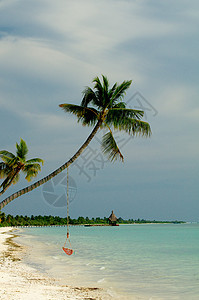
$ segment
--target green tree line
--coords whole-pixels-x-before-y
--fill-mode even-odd
[[[59,226],[63,226],[67,225],[67,218],[63,218],[58,216],[40,216],[42,215],[34,216],[32,215],[31,217],[27,216],[20,215],[13,216],[9,214],[5,216],[5,213],[0,213],[0,227],[13,226],[51,226],[55,225]],[[101,218],[100,217],[92,218],[80,216],[76,219],[73,219],[69,217],[69,224],[72,225],[104,225],[108,225],[108,219],[107,217]],[[118,217],[118,224],[132,224],[165,223],[184,223],[181,221],[161,221],[140,219],[138,218],[137,220],[131,219],[125,220],[120,217],[119,219]]]

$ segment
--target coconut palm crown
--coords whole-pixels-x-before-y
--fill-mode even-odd
[[[108,157],[112,161],[113,161],[119,158],[123,161],[123,156],[118,147],[113,135],[111,128],[115,130],[124,131],[135,136],[135,135],[150,136],[151,130],[148,123],[140,120],[144,116],[144,111],[126,108],[126,103],[122,101],[127,89],[131,86],[132,81],[124,81],[119,86],[116,82],[110,89],[109,86],[108,78],[102,75],[102,84],[98,76],[93,80],[94,86],[94,90],[87,86],[83,92],[83,99],[80,106],[71,104],[62,104],[60,105],[65,111],[76,115],[79,123],[80,121],[85,126],[96,126],[102,128],[106,127],[109,131],[102,137],[102,150]]]
[[[77,116],[78,122],[81,122],[83,126],[90,126],[94,127],[86,140],[74,155],[70,159],[57,169],[42,179],[18,191],[0,202],[0,210],[6,205],[18,197],[29,192],[50,180],[71,165],[81,154],[91,141],[100,128],[107,128],[107,133],[102,138],[102,150],[112,162],[119,158],[123,161],[123,156],[113,136],[112,129],[122,131],[134,136],[140,135],[141,136],[147,137],[151,135],[150,125],[140,119],[144,116],[144,111],[138,110],[128,109],[125,102],[122,101],[124,96],[132,81],[124,81],[120,84],[115,83],[110,89],[108,80],[106,76],[102,75],[102,81],[97,77],[93,79],[94,88],[86,87],[83,92],[83,98],[80,105],[68,104],[60,104],[60,106],[65,112],[73,114]]]
[[[21,138],[19,145],[17,142],[16,145],[16,155],[8,151],[4,150],[0,151],[0,157],[3,162],[0,162],[0,179],[4,179],[0,186],[1,192],[0,190],[0,195],[4,193],[9,187],[12,184],[16,184],[18,181],[20,177],[20,171],[21,171],[25,174],[25,178],[28,182],[32,180],[32,178],[36,177],[38,173],[41,169],[40,163],[44,162],[42,159],[38,158],[31,159],[27,160],[28,148],[25,141]]]

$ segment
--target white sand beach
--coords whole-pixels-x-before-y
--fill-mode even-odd
[[[67,299],[74,300],[78,299],[91,300],[105,300],[116,299],[114,297],[102,289],[98,288],[72,287],[64,285],[59,285],[55,279],[47,277],[39,273],[36,269],[24,264],[21,260],[23,253],[28,250],[23,246],[16,244],[14,240],[15,235],[13,232],[13,228],[1,227],[0,230],[0,299],[13,300],[30,299],[36,299],[40,300],[47,299],[51,300],[56,299]]]

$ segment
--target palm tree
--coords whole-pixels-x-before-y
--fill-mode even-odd
[[[24,140],[22,138],[20,142],[20,144],[16,143],[16,149],[17,147],[16,155],[8,151],[4,150],[0,151],[0,157],[3,162],[0,163],[0,178],[6,178],[0,186],[1,192],[0,190],[0,195],[2,195],[11,185],[12,184],[16,184],[18,181],[20,177],[20,171],[21,171],[26,174],[25,178],[28,182],[32,180],[32,178],[36,177],[38,173],[41,169],[40,162],[43,166],[43,160],[39,158],[36,158],[27,160],[28,148]]]
[[[116,82],[110,89],[107,77],[102,75],[102,83],[98,77],[93,79],[94,86],[94,90],[87,86],[83,92],[83,98],[80,105],[68,104],[61,104],[60,106],[65,112],[73,114],[77,116],[78,122],[81,122],[83,126],[95,126],[86,140],[76,153],[65,163],[59,168],[47,176],[33,184],[15,193],[1,202],[0,205],[0,209],[13,200],[22,195],[29,192],[50,180],[65,169],[75,161],[89,144],[97,132],[101,128],[107,128],[108,132],[102,137],[102,149],[105,155],[107,155],[110,160],[113,161],[119,158],[123,161],[123,156],[113,136],[112,128],[120,131],[124,131],[131,135],[135,136],[139,135],[147,137],[150,136],[151,132],[150,125],[140,119],[144,116],[144,111],[130,109],[126,108],[126,103],[122,101],[127,89],[131,86],[132,81],[123,81],[119,86]]]

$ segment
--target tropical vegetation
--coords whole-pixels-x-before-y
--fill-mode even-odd
[[[27,161],[28,148],[25,141],[21,138],[19,145],[17,142],[16,145],[16,155],[6,150],[4,150],[0,151],[0,158],[3,162],[0,162],[0,179],[4,179],[4,180],[0,185],[0,195],[2,195],[11,185],[12,184],[16,184],[19,180],[20,176],[20,172],[23,172],[25,174],[25,178],[28,182],[32,180],[32,178],[36,177],[39,171],[41,171],[41,164],[43,165],[44,161],[42,159],[38,158],[28,159]]]
[[[66,226],[67,224],[67,218],[62,218],[58,216],[41,216],[41,215],[28,217],[28,216],[19,215],[13,216],[9,214],[6,217],[5,213],[0,213],[0,227],[9,226]],[[108,225],[108,218],[106,217],[103,218],[97,217],[96,218],[92,217],[92,218],[80,216],[77,219],[73,219],[69,217],[69,224],[72,225]],[[126,220],[120,217],[119,219],[118,217],[118,223],[121,224],[146,224],[150,223],[154,224],[159,223],[183,223],[183,221],[162,221],[139,219],[133,219],[133,218]]]
[[[110,86],[107,77],[102,75],[102,80],[100,81],[99,77],[94,78],[93,82],[94,84],[94,88],[86,87],[83,93],[83,98],[80,105],[68,104],[61,104],[60,107],[67,113],[74,114],[77,118],[78,122],[81,122],[83,126],[90,126],[94,128],[86,140],[76,153],[65,163],[60,167],[50,174],[42,179],[8,197],[0,203],[0,209],[13,200],[22,195],[29,192],[50,180],[72,164],[80,155],[89,144],[97,132],[101,128],[107,128],[107,133],[103,136],[101,145],[103,153],[107,156],[110,161],[114,161],[118,159],[123,160],[124,158],[114,138],[112,130],[116,130],[123,131],[134,136],[150,137],[151,133],[150,125],[142,120],[141,120],[144,115],[144,111],[126,108],[126,104],[123,100],[124,96],[133,81],[124,81],[120,84],[115,83],[110,89]]]

